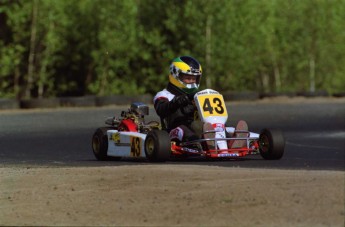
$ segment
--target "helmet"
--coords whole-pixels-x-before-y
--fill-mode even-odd
[[[202,69],[200,63],[195,59],[189,56],[180,56],[182,57],[178,57],[173,60],[170,66],[170,72],[169,79],[170,83],[180,90],[188,94],[190,94],[194,93],[198,90],[200,82],[200,79],[202,75]],[[191,75],[196,77],[196,82],[191,84],[187,84],[182,81],[182,79],[184,75]]]

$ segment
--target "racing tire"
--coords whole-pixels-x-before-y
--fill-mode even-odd
[[[20,108],[20,106],[19,101],[18,101],[14,99],[6,99],[0,98],[0,110],[11,109],[16,109]]]
[[[269,160],[277,160],[281,159],[284,153],[285,144],[285,140],[281,131],[280,130],[270,129],[263,129],[260,134],[259,139],[259,148],[260,154],[264,159]]]
[[[92,145],[93,153],[98,161],[104,161],[115,160],[113,161],[119,160],[122,158],[120,157],[111,157],[107,155],[108,146],[108,142],[107,131],[111,129],[113,129],[109,127],[101,127],[103,128],[98,128],[93,135],[92,140]]]
[[[170,159],[171,153],[171,141],[168,132],[161,130],[154,129],[149,132],[148,133],[145,140],[145,153],[147,158],[152,162],[164,162]]]

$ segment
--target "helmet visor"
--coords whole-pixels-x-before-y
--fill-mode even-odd
[[[198,88],[199,87],[201,74],[190,74],[180,73],[178,79],[188,88],[194,87]]]

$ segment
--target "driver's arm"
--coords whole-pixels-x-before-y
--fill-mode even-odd
[[[166,98],[160,98],[156,100],[154,104],[154,108],[155,108],[157,114],[162,118],[164,118],[169,115],[169,100]]]
[[[170,101],[166,98],[165,97],[159,98],[155,101],[154,106],[155,109],[158,115],[163,118],[167,116],[171,113],[176,111],[178,109],[187,105],[191,102],[188,97],[189,96],[183,95],[181,96],[176,96]]]

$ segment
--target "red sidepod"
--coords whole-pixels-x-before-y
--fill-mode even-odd
[[[134,132],[138,132],[138,128],[136,124],[132,121],[134,120],[128,119],[123,119],[118,127],[119,131],[125,131]]]

